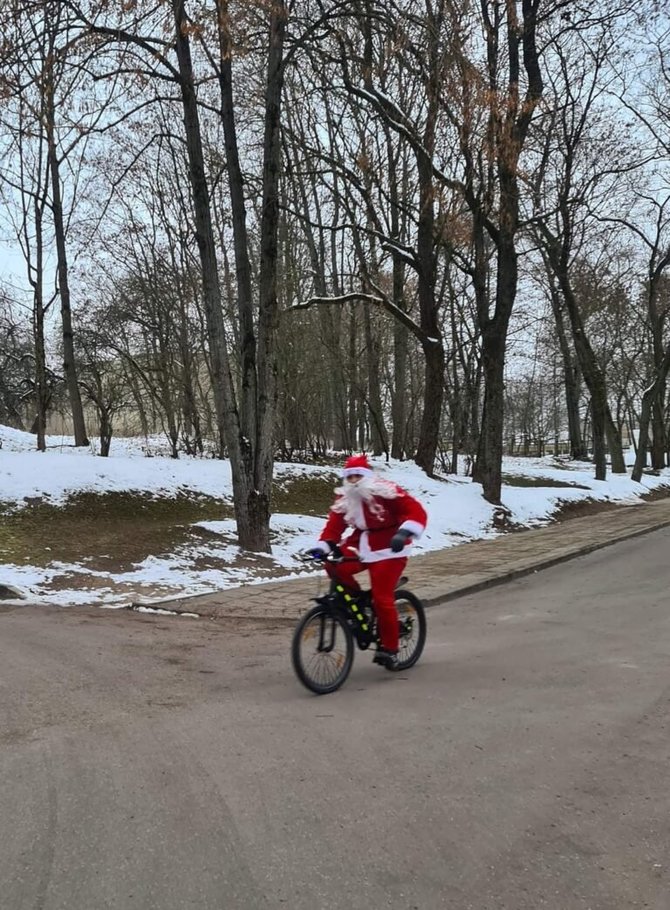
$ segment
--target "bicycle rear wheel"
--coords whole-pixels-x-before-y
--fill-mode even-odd
[[[395,603],[399,616],[400,634],[398,662],[394,670],[405,670],[416,664],[422,653],[425,644],[427,629],[425,610],[419,598],[410,592],[402,589],[395,592]]]
[[[344,618],[336,612],[320,605],[316,605],[301,618],[294,632],[291,653],[294,670],[301,682],[311,691],[319,695],[333,693],[344,683],[352,667],[354,650],[352,633]]]

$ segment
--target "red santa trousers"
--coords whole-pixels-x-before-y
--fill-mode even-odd
[[[399,579],[407,563],[407,557],[398,557],[370,563],[364,563],[357,561],[335,564],[326,562],[326,569],[330,577],[348,587],[357,590],[361,588],[354,576],[367,569],[370,576],[373,605],[378,620],[379,634],[382,648],[392,652],[397,652],[399,647],[399,625],[394,593]]]

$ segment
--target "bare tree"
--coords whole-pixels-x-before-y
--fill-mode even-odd
[[[90,17],[82,4],[68,4],[101,47],[132,46],[141,59],[136,71],[176,86],[183,119],[196,242],[200,259],[202,287],[218,425],[225,440],[232,467],[234,502],[240,546],[253,550],[270,550],[269,532],[276,383],[275,351],[278,313],[277,282],[277,236],[279,221],[279,192],[281,99],[285,64],[284,41],[290,6],[284,2],[250,4],[248,14],[256,17],[267,40],[264,59],[265,87],[261,104],[263,129],[260,188],[261,206],[257,260],[258,292],[255,301],[251,285],[251,260],[256,254],[246,234],[246,187],[239,163],[237,109],[233,93],[235,38],[233,17],[227,0],[216,0],[216,32],[219,48],[218,58],[211,51],[208,11],[195,7],[190,12],[186,0],[172,0],[170,8],[173,39],[168,41],[142,29],[151,23],[167,26],[160,3],[147,11],[129,7],[118,12],[118,21],[104,20],[105,11],[92,4]],[[216,239],[211,210],[211,187],[206,165],[193,40],[219,79],[222,124],[226,153],[226,171],[233,222],[233,242],[235,253],[238,337],[241,382],[235,390],[224,324]]]
[[[46,288],[47,278],[45,263],[49,246],[48,193],[48,176],[45,151],[47,142],[39,95],[32,99],[18,91],[23,71],[22,62],[15,57],[5,58],[2,70],[2,85],[4,93],[12,102],[12,121],[7,115],[3,120],[3,133],[4,145],[0,178],[5,209],[25,263],[27,280],[30,287],[33,373],[32,380],[35,414],[31,429],[36,435],[36,447],[43,452],[46,448],[46,423],[52,395],[52,384],[47,363],[47,343],[45,322],[56,298],[55,290],[51,295]]]
[[[30,334],[29,330],[17,313],[17,309],[9,293],[0,288],[0,374],[0,423],[23,430],[26,410],[26,402],[33,400],[33,365],[34,359],[31,346],[28,339]]]
[[[109,455],[114,428],[114,417],[127,406],[127,390],[119,358],[110,356],[108,339],[105,332],[97,327],[105,325],[105,313],[92,311],[88,314],[90,324],[81,328],[79,335],[81,354],[79,369],[80,382],[87,400],[93,405],[98,416],[100,448],[100,456],[105,457]]]
[[[75,348],[70,287],[70,273],[67,244],[68,215],[64,201],[62,172],[64,164],[79,150],[78,162],[71,170],[76,175],[70,184],[74,196],[91,126],[90,118],[79,115],[68,122],[69,112],[76,103],[78,76],[72,74],[72,64],[69,57],[73,47],[66,7],[53,0],[31,0],[27,4],[11,1],[8,16],[2,67],[6,69],[11,67],[16,76],[12,84],[12,93],[21,97],[25,114],[31,113],[34,122],[23,125],[32,133],[44,132],[45,173],[48,177],[48,203],[52,222],[57,268],[57,289],[60,302],[63,369],[70,405],[75,445],[83,446],[88,444],[76,371]]]
[[[666,21],[662,24],[651,45],[656,53],[651,77],[645,79],[641,90],[638,85],[633,92],[625,86],[621,98],[647,139],[657,163],[656,173],[652,173],[649,188],[645,191],[636,187],[636,197],[642,204],[643,217],[612,218],[613,223],[624,225],[641,246],[646,259],[645,290],[645,309],[651,344],[651,363],[641,404],[638,448],[632,477],[639,482],[645,462],[650,426],[652,430],[652,465],[656,470],[665,466],[668,447],[666,427],[665,402],[668,373],[670,369],[670,341],[667,336],[670,307],[667,271],[670,266],[670,198],[667,187],[668,164],[670,159],[670,77],[667,66],[667,42],[670,31]]]
[[[610,412],[605,369],[599,362],[587,331],[582,303],[588,308],[589,302],[586,298],[581,302],[576,280],[578,260],[586,261],[598,230],[597,217],[605,213],[624,176],[640,164],[637,150],[628,148],[620,124],[612,118],[608,90],[612,79],[611,58],[617,39],[616,24],[622,27],[627,8],[603,8],[601,18],[582,30],[578,28],[554,35],[547,56],[551,91],[541,126],[541,145],[532,179],[532,198],[534,202],[533,231],[549,274],[550,293],[564,360],[566,391],[574,450],[578,437],[576,426],[574,372],[570,347],[565,336],[565,315],[568,320],[579,369],[590,394],[596,479],[606,478],[606,451],[609,444],[613,473],[626,473],[619,433]],[[604,289],[592,288],[596,299]]]

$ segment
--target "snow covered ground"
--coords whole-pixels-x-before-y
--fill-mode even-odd
[[[185,596],[245,584],[261,583],[279,576],[294,577],[302,570],[294,557],[319,534],[323,519],[303,515],[275,514],[272,519],[273,557],[250,557],[235,546],[233,520],[199,522],[194,525],[206,532],[206,539],[192,542],[170,553],[156,553],[134,564],[130,571],[108,572],[79,563],[20,564],[0,563],[0,584],[17,589],[27,601],[64,605],[80,603],[120,606],[140,600],[146,603],[170,596]],[[0,425],[0,500],[6,510],[20,509],[35,500],[63,506],[72,495],[84,492],[103,493],[123,491],[166,498],[182,495],[205,495],[231,501],[230,464],[218,460],[183,457],[176,461],[167,457],[167,445],[158,437],[150,439],[114,439],[110,458],[98,458],[94,445],[89,449],[74,449],[70,438],[49,436],[47,453],[35,452],[33,436]],[[559,461],[549,456],[542,459],[505,458],[504,474],[527,479],[538,486],[505,485],[502,498],[514,525],[532,527],[547,523],[563,504],[587,500],[640,503],[643,495],[660,486],[670,485],[670,468],[658,476],[645,475],[640,485],[626,477],[610,475],[606,482],[595,482],[591,464]],[[388,464],[377,458],[375,465],[380,474],[394,479],[422,501],[429,512],[429,525],[422,539],[415,544],[414,553],[447,548],[463,542],[495,536],[492,507],[481,498],[481,487],[465,477],[427,478],[412,462]],[[277,463],[275,477],[281,481],[303,475],[333,475],[333,468]]]

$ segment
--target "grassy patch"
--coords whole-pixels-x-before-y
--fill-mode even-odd
[[[651,502],[667,498],[670,494],[670,485],[660,485],[641,495],[641,498],[646,501]]]
[[[114,571],[125,569],[149,556],[170,552],[194,536],[193,522],[204,520],[218,520],[232,516],[232,510],[229,505],[211,497],[182,494],[173,499],[157,498],[147,495],[114,492],[105,494],[84,493],[71,498],[65,506],[55,506],[44,502],[31,504],[19,511],[3,515],[0,525],[0,562],[46,566],[56,561],[84,563],[93,570]]]
[[[557,488],[569,488],[587,490],[591,488],[581,485],[544,477],[532,477],[521,475],[507,474],[503,474],[502,477],[503,484],[510,486],[518,487]]]
[[[92,571],[125,572],[149,556],[173,553],[182,545],[208,537],[204,530],[191,527],[196,521],[221,520],[234,517],[232,504],[215,498],[184,492],[173,498],[122,492],[104,494],[84,493],[71,497],[65,505],[57,506],[44,501],[33,500],[21,510],[15,510],[7,504],[0,504],[0,563],[29,564],[45,567],[56,562],[83,564]],[[338,480],[336,475],[289,477],[275,485],[273,506],[274,512],[325,516],[333,498],[333,490]]]
[[[309,475],[301,477],[289,477],[275,484],[273,491],[273,511],[280,513],[297,514],[317,516],[325,516],[334,498],[333,493],[334,489],[341,481],[335,473],[331,475],[321,475],[317,476]]]
[[[575,502],[565,503],[559,503],[557,511],[552,515],[552,520],[557,521],[563,521],[598,514],[619,508],[622,504],[615,502],[594,500],[589,498]]]

